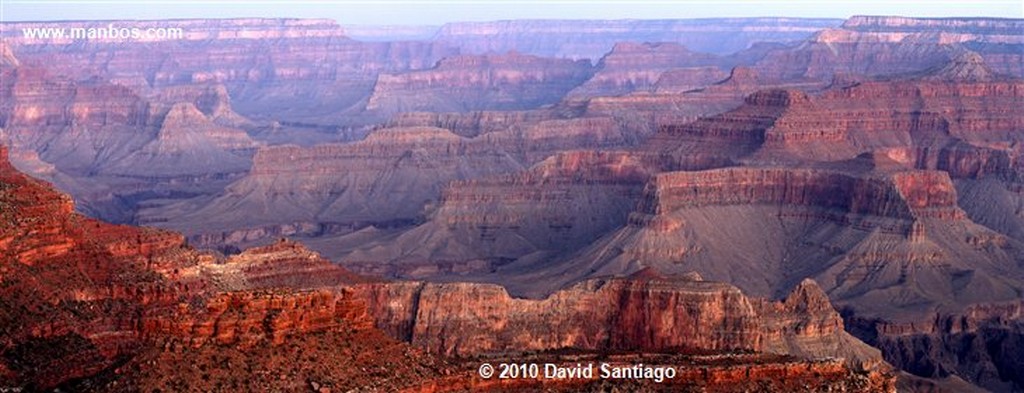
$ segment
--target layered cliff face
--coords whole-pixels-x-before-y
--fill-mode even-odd
[[[766,77],[783,80],[808,79],[827,80],[839,72],[867,75],[897,74],[918,72],[946,62],[967,50],[979,53],[996,73],[1024,77],[1020,49],[1024,44],[1020,19],[952,18],[855,17],[846,21],[841,27],[824,29],[799,47],[770,52],[756,67]]]
[[[665,42],[676,42],[694,51],[710,53],[727,54],[743,50],[758,42],[793,42],[803,40],[820,29],[838,26],[842,21],[834,19],[751,18],[670,20],[521,20],[486,22],[460,22],[443,25],[435,37],[437,41],[452,43],[467,53],[499,53],[515,50],[534,55],[597,60],[610,51],[616,43],[630,41]]]
[[[186,391],[217,386],[251,390],[259,388],[291,390],[308,387],[310,377],[326,385],[359,387],[376,384],[392,390],[441,376],[448,366],[374,330],[365,305],[340,286],[363,280],[293,243],[283,242],[220,261],[216,255],[199,253],[185,246],[181,234],[109,224],[74,214],[71,200],[45,184],[21,175],[7,161],[7,148],[0,145],[0,293],[0,377],[8,388],[35,390],[65,389],[74,390],[131,391],[156,388]],[[351,369],[372,366],[371,357],[410,374],[395,381],[385,374],[353,375]],[[307,357],[297,358],[289,350],[301,344]],[[221,368],[222,362],[246,364],[246,369]]]
[[[1018,299],[1013,301],[973,305],[959,312],[952,313],[938,312],[911,323],[898,323],[872,318],[864,318],[851,312],[846,317],[847,329],[881,350],[889,362],[916,375],[939,380],[954,378],[962,378],[990,391],[1011,391],[1022,384],[1019,371],[1021,367],[1020,349],[1022,333],[1022,302]]]
[[[444,189],[438,206],[427,222],[397,236],[361,246],[341,258],[349,266],[371,272],[423,278],[448,274],[478,273],[482,271],[506,271],[529,275],[547,273],[535,271],[539,263],[589,243],[605,232],[623,223],[648,176],[661,169],[659,157],[632,154],[628,152],[582,152],[559,153],[521,173],[454,182]],[[383,265],[379,261],[391,262]]]
[[[661,145],[667,142],[658,139],[657,131],[663,128],[681,126],[699,119],[729,111],[741,107],[747,96],[757,91],[775,88],[797,91],[819,90],[826,85],[819,83],[789,83],[763,81],[753,69],[745,66],[735,66],[726,77],[716,68],[679,68],[665,71],[650,90],[614,96],[593,97],[585,101],[587,114],[614,117],[623,123],[630,124],[645,141],[653,136],[651,145]],[[704,78],[710,79],[697,85],[689,85]],[[710,78],[717,78],[713,83]],[[676,144],[668,140],[670,145]],[[710,150],[702,153],[714,152]]]
[[[803,282],[785,302],[778,303],[748,298],[733,286],[700,280],[697,276],[668,278],[647,270],[629,278],[592,280],[583,282],[539,300],[511,298],[500,286],[481,284],[434,284],[428,283],[374,284],[357,286],[354,291],[365,298],[377,325],[386,331],[433,352],[459,355],[564,349],[657,352],[669,350],[685,353],[769,352],[807,357],[835,356],[843,358],[860,369],[881,367],[880,353],[843,332],[841,319],[824,294],[813,282]]]
[[[16,161],[20,167],[36,176],[47,179],[80,199],[80,209],[94,216],[117,222],[132,222],[136,203],[147,199],[213,192],[223,186],[226,180],[244,173],[250,165],[250,150],[257,146],[244,129],[252,123],[233,111],[225,87],[217,85],[186,85],[163,89],[121,85],[101,77],[78,80],[56,73],[33,60],[2,69],[4,105],[0,106],[0,121],[4,126],[0,139],[14,147],[20,156],[32,157],[32,162]]]
[[[384,128],[374,131],[365,140],[345,145],[320,145],[312,148],[276,147],[259,150],[251,173],[228,187],[214,199],[200,198],[172,205],[145,207],[139,215],[140,222],[181,230],[200,244],[212,246],[242,245],[276,236],[303,235],[318,237],[340,235],[372,225],[379,228],[408,226],[431,214],[441,204],[442,191],[452,181],[475,179],[521,170],[561,151],[584,148],[598,149],[635,144],[637,137],[628,126],[609,116],[562,118],[549,111],[486,112],[433,114],[411,113],[397,117],[392,124],[409,126]],[[326,239],[314,245],[332,256],[337,255]]]
[[[650,141],[635,151],[610,154],[641,169],[625,183],[590,177],[588,170],[564,180],[574,192],[555,194],[568,187],[560,181],[519,175],[453,184],[439,212],[418,228],[349,250],[341,260],[365,271],[408,277],[452,276],[502,284],[516,295],[543,296],[564,285],[597,276],[628,274],[650,266],[672,273],[696,271],[709,278],[733,283],[756,295],[777,297],[807,276],[819,281],[833,300],[859,317],[897,324],[920,324],[936,312],[956,315],[971,307],[1017,299],[1024,284],[1019,268],[1021,226],[1013,212],[1020,200],[1018,135],[1013,131],[1021,128],[1019,80],[991,76],[977,56],[965,56],[903,79],[875,80],[836,78],[831,89],[812,93],[790,88],[759,91],[746,97],[739,108],[689,123],[663,126]],[[971,353],[994,359],[991,366],[974,366],[975,362],[951,363],[954,342],[964,337],[942,332],[922,338],[913,346],[896,337],[886,338],[886,354],[916,375],[957,378],[997,386],[1008,383],[1014,360],[981,349],[986,345],[1016,345],[1012,330],[1003,327],[974,335]],[[583,206],[569,216],[588,218],[588,212],[600,212],[602,225],[540,225],[524,217],[554,217],[567,206]],[[758,74],[738,67],[731,78],[757,85]],[[910,364],[942,364],[947,373],[928,373]],[[622,199],[614,204],[596,203],[591,195],[619,195]],[[978,374],[973,367],[1000,367],[1002,374]],[[452,217],[477,217],[465,229]],[[910,360],[924,344],[938,349]],[[526,198],[533,189],[544,190],[539,197]],[[586,166],[600,169],[604,160]],[[591,99],[589,111],[601,100]],[[1006,317],[1010,326],[1020,318]]]
[[[141,344],[133,327],[146,304],[155,307],[176,302],[178,294],[186,295],[205,286],[201,280],[171,282],[156,271],[188,266],[188,255],[181,255],[184,239],[176,234],[110,225],[74,214],[70,198],[54,191],[44,184],[18,173],[7,161],[6,148],[0,147],[0,231],[0,276],[4,300],[0,312],[3,339],[0,343],[5,373],[17,385],[28,383],[38,387],[51,387],[66,380],[90,375],[103,369]],[[177,254],[183,258],[168,258]]]
[[[846,337],[824,295],[807,282],[784,304],[749,299],[731,285],[701,282],[697,277],[669,279],[649,272],[626,279],[586,282],[543,301],[512,299],[498,286],[472,284],[368,283],[293,242],[283,241],[225,259],[186,248],[180,235],[102,223],[73,214],[70,199],[15,171],[6,160],[6,148],[0,145],[0,251],[4,256],[0,271],[3,293],[0,377],[14,388],[119,391],[157,390],[198,391],[207,389],[274,390],[326,389],[439,390],[460,386],[489,386],[476,375],[477,360],[442,359],[385,336],[376,326],[429,352],[469,355],[491,348],[509,348],[507,356],[528,349],[574,348],[595,353],[620,348],[619,361],[651,351],[685,348],[693,353],[715,353],[715,357],[686,357],[664,360],[693,374],[676,383],[705,385],[715,389],[732,389],[750,382],[730,377],[738,371],[757,381],[780,372],[812,386],[843,386],[860,391],[892,390],[893,378],[874,353]],[[746,349],[791,354],[786,357],[734,353]],[[572,332],[595,328],[611,341]],[[565,322],[563,334],[546,327],[552,319]],[[495,316],[513,317],[511,324],[487,322]],[[841,353],[848,364],[819,358]],[[574,389],[581,381],[551,386],[556,389]],[[636,332],[636,322],[643,322],[647,332]],[[500,383],[491,389],[517,389]],[[839,341],[848,346],[844,351],[834,345]],[[550,361],[565,361],[554,354]]]
[[[519,170],[522,166],[513,156],[484,139],[467,139],[440,128],[413,127],[382,129],[374,132],[363,141],[344,145],[321,145],[309,148],[285,146],[259,150],[251,174],[227,187],[224,193],[211,201],[200,199],[141,213],[143,221],[184,231],[189,234],[206,234],[210,244],[243,244],[248,241],[299,233],[318,234],[357,229],[368,224],[393,225],[410,222],[423,214],[424,206],[436,201],[444,184],[450,181]]]
[[[10,42],[22,62],[45,64],[55,72],[77,79],[101,74],[115,80],[140,80],[153,87],[200,83],[221,83],[227,87],[241,113],[258,117],[269,116],[281,120],[315,122],[342,112],[368,96],[379,73],[428,68],[444,57],[456,54],[458,50],[449,46],[425,42],[360,42],[349,39],[334,21],[289,19],[163,20],[158,28],[181,29],[184,37],[146,42],[135,40],[88,40],[85,45],[75,45],[75,41],[66,39],[31,39],[12,34],[31,27],[62,28],[69,32],[74,28],[137,27],[144,30],[155,22],[121,21],[87,22],[21,23],[7,24],[12,35]],[[296,96],[306,98],[310,105],[296,107],[289,102]]]
[[[611,51],[597,62],[594,76],[568,94],[572,98],[617,95],[637,91],[647,91],[658,82],[662,74],[672,69],[716,65],[721,62],[718,56],[693,52],[682,46],[674,43],[641,44],[633,43],[617,43]],[[704,78],[705,85],[723,78],[709,80]],[[696,81],[701,81],[698,75]]]
[[[591,66],[588,62],[545,58],[510,52],[502,55],[457,56],[444,59],[431,69],[397,74],[382,74],[378,77],[366,106],[367,111],[387,113],[418,111],[456,112],[491,109],[498,110],[530,109],[557,102],[569,91],[591,76]]]

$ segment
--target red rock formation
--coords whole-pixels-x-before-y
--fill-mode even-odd
[[[402,346],[374,334],[365,304],[353,299],[352,292],[341,288],[302,292],[294,284],[331,289],[359,278],[292,243],[282,243],[248,252],[219,264],[212,255],[200,254],[186,247],[180,234],[108,224],[75,214],[69,198],[17,172],[7,161],[7,147],[0,148],[0,279],[3,299],[0,315],[0,371],[7,387],[44,391],[59,386],[77,391],[82,386],[109,386],[109,390],[119,390],[148,379],[145,373],[126,375],[120,367],[150,369],[147,358],[178,358],[184,345],[189,347],[187,357],[205,368],[218,364],[208,355],[222,352],[237,353],[248,363],[273,365],[280,360],[260,358],[256,348],[299,342],[314,346],[337,341],[337,335],[351,334],[391,345],[399,353]],[[316,359],[291,357],[291,368],[307,373],[315,369]],[[186,382],[187,373],[162,375],[175,384]],[[393,387],[423,380],[415,376]],[[439,369],[420,367],[425,376]],[[374,352],[357,344],[361,355]],[[365,377],[366,384],[382,378]],[[251,369],[241,375],[255,376]]]
[[[69,199],[18,173],[6,161],[6,148],[0,146],[0,240],[0,276],[5,307],[0,308],[0,348],[3,379],[18,388],[49,389],[57,386],[72,390],[94,388],[110,391],[135,391],[143,389],[188,389],[231,386],[236,389],[365,388],[396,390],[407,387],[465,386],[477,379],[443,378],[453,367],[380,335],[371,325],[376,321],[401,337],[405,328],[417,333],[409,339],[432,350],[456,343],[457,353],[469,353],[485,348],[531,349],[547,347],[523,343],[521,334],[535,334],[538,341],[557,347],[644,349],[684,347],[694,351],[728,352],[741,348],[759,349],[765,342],[757,324],[763,319],[774,329],[790,320],[815,321],[817,313],[829,313],[812,290],[803,289],[788,302],[763,313],[736,289],[723,284],[670,281],[649,273],[627,280],[585,283],[545,301],[513,300],[497,287],[477,284],[347,284],[359,279],[294,243],[282,242],[220,261],[213,255],[199,254],[183,246],[180,236],[106,224],[73,214]],[[738,357],[731,366],[711,373],[695,371],[685,382],[724,387],[743,384],[729,375],[791,374],[797,364],[815,371],[803,382],[825,386],[863,386],[869,373],[835,363]],[[774,349],[800,350],[805,357],[822,349],[806,345],[821,337],[845,335],[837,325],[801,322],[801,327],[765,337],[800,337],[801,344],[770,340]],[[72,246],[51,252],[11,258],[36,239],[58,240]],[[553,317],[565,321],[564,340],[549,337],[554,331],[542,328]],[[509,316],[523,325],[481,324],[480,315]],[[572,329],[602,327],[610,340],[595,340],[603,335],[574,335]],[[495,307],[501,304],[519,305],[535,313],[516,315]],[[444,299],[491,300],[495,303],[449,302]],[[649,332],[636,331],[637,322],[643,320]],[[672,323],[658,316],[667,312],[676,316]],[[319,289],[296,292],[295,285]],[[877,383],[891,384],[891,378],[881,377]],[[694,312],[675,314],[678,307]],[[555,301],[556,308],[538,306]],[[451,326],[476,327],[465,331]]]
[[[896,173],[887,178],[877,177],[862,178],[834,172],[777,168],[769,169],[741,168],[729,168],[698,172],[671,172],[654,176],[645,190],[646,197],[637,208],[638,212],[649,214],[663,214],[680,209],[712,205],[756,205],[760,204],[813,206],[828,209],[838,209],[844,212],[908,219],[916,217],[938,217],[951,220],[964,218],[963,212],[956,208],[956,192],[947,174],[940,172],[906,172]]]
[[[539,300],[511,298],[500,286],[480,284],[403,283],[357,285],[354,296],[365,298],[378,327],[397,337],[433,352],[463,355],[515,351],[537,351],[563,349],[657,352],[663,351],[702,352],[766,351],[810,357],[831,356],[843,357],[859,367],[877,368],[881,363],[877,352],[843,332],[841,320],[823,292],[812,282],[803,283],[783,304],[749,299],[736,288],[726,284],[661,277],[656,274],[639,274],[627,279],[600,279],[583,282]]]
[[[223,289],[231,288],[235,290],[273,288],[286,288],[295,290],[320,288],[365,281],[365,278],[353,274],[297,243],[283,239],[271,245],[249,249],[237,255],[229,257],[221,264],[207,266],[211,278]]]
[[[130,353],[141,344],[135,326],[144,307],[160,307],[203,287],[203,280],[191,279],[171,282],[152,269],[184,268],[191,262],[187,253],[182,255],[183,238],[177,235],[107,224],[75,214],[70,198],[17,172],[6,160],[6,148],[1,148],[0,156],[0,262],[4,307],[0,307],[0,324],[2,331],[0,349],[4,354],[5,368],[17,375],[15,384],[29,383],[38,387],[51,387],[65,380],[90,375],[110,365],[118,358]]]

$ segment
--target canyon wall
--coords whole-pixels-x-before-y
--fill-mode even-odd
[[[753,18],[674,20],[622,20],[618,21],[570,20],[518,20],[510,21],[450,23],[442,26],[433,39],[458,46],[466,53],[504,52],[514,50],[541,56],[596,60],[611,50],[615,43],[629,41],[664,42],[677,42],[694,51],[723,54],[733,53],[747,48],[757,42],[794,42],[804,39],[822,28],[839,26],[842,21],[834,19]]]

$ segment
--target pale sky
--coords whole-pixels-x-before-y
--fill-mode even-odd
[[[645,1],[517,0],[472,1],[456,0],[426,1],[409,0],[355,1],[333,0],[311,0],[289,1],[284,0],[212,1],[188,0],[0,0],[0,21],[89,20],[195,18],[266,17],[330,18],[344,25],[438,25],[454,21],[478,21],[520,19],[657,19],[773,16],[846,18],[852,15],[892,15],[926,17],[993,17],[1024,18],[1024,0],[951,1],[947,0],[914,1],[898,0],[848,0],[828,1],[792,0],[788,1],[754,0],[649,0]]]

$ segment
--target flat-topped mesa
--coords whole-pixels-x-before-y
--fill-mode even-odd
[[[664,72],[673,69],[686,67],[709,66],[720,62],[720,57],[704,53],[691,52],[681,45],[674,43],[641,43],[625,42],[616,44],[611,51],[597,63],[595,75],[569,93],[570,97],[578,98],[598,96],[617,95],[637,91],[650,91]]]
[[[625,217],[625,210],[638,195],[641,186],[657,168],[658,163],[652,158],[625,152],[577,151],[556,154],[526,171],[484,178],[451,182],[444,190],[441,197],[441,206],[434,220],[452,228],[481,229],[518,231],[535,225],[534,232],[522,234],[531,237],[550,231],[571,233],[575,231],[587,232],[590,226],[604,228]],[[586,194],[594,187],[603,187],[601,198]],[[596,214],[602,215],[601,219],[594,219],[587,225],[587,218]]]
[[[569,184],[634,184],[641,183],[658,170],[660,164],[656,157],[640,153],[620,151],[600,151],[583,150],[557,153],[537,164],[529,170],[485,178],[464,180],[453,182],[446,188],[444,201],[461,201],[462,190],[468,190],[478,186],[503,186],[512,188],[522,186],[530,186],[543,187],[548,185]]]
[[[487,353],[569,349],[605,351],[691,351],[701,353],[725,353],[739,351],[768,352],[813,358],[839,352],[857,362],[873,359],[876,364],[882,363],[878,353],[846,334],[839,316],[826,297],[813,291],[813,283],[800,285],[783,303],[749,298],[736,287],[723,283],[664,277],[658,274],[636,274],[628,278],[606,278],[583,281],[538,300],[511,298],[501,286],[486,284],[453,283],[443,284],[407,282],[401,283],[356,285],[353,290],[356,298],[363,298],[378,327],[401,339],[436,353],[465,356]],[[840,343],[849,343],[851,347],[841,351]]]
[[[443,59],[432,69],[394,74],[380,74],[365,109],[372,111],[385,111],[389,113],[412,111],[423,111],[460,112],[491,109],[500,110],[530,109],[558,102],[568,91],[581,83],[591,75],[590,62],[543,58],[511,52],[506,54],[471,56],[467,55],[455,56]]]
[[[744,99],[744,103],[748,105],[769,108],[779,108],[788,109],[792,107],[806,106],[811,104],[811,100],[805,92],[794,90],[773,89],[759,91],[749,95]]]
[[[709,141],[718,141],[758,146],[765,142],[767,130],[775,124],[776,120],[792,106],[802,106],[809,105],[809,99],[805,93],[791,90],[769,90],[756,92],[744,98],[744,105],[734,110],[725,113],[703,118],[693,122],[681,125],[671,125],[663,127],[659,132],[667,138],[674,138],[683,137],[690,139]]]
[[[644,190],[645,195],[637,209],[639,213],[654,215],[666,214],[677,210],[706,206],[763,204],[792,205],[814,207],[846,213],[907,220],[913,220],[920,217],[934,217],[951,220],[964,218],[964,214],[956,205],[956,191],[946,173],[934,171],[908,171],[885,175],[860,176],[825,170],[779,168],[726,168],[696,172],[674,172],[655,175]]]
[[[301,234],[321,235],[354,230],[370,225],[392,226],[407,225],[422,215],[425,207],[436,204],[444,186],[454,180],[474,178],[522,170],[523,165],[499,145],[483,138],[464,138],[444,129],[432,127],[404,127],[375,130],[363,140],[346,144],[320,144],[308,147],[289,145],[261,148],[256,153],[249,173],[230,185],[215,198],[183,214],[167,209],[144,210],[143,217],[159,226],[179,230],[209,245],[242,245],[264,238]]]

